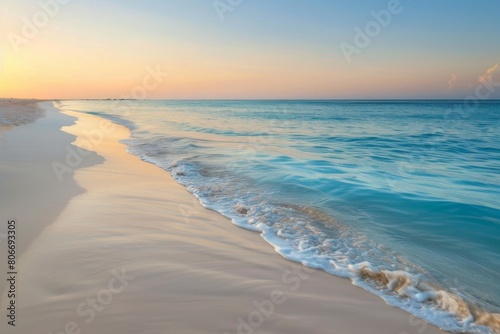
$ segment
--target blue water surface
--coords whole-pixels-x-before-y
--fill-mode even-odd
[[[239,226],[259,231],[283,256],[340,276],[353,278],[353,266],[366,262],[377,270],[403,271],[442,290],[451,292],[489,312],[500,312],[500,101],[485,101],[472,106],[459,101],[63,101],[63,109],[87,112],[109,118],[132,129],[131,139],[126,140],[130,152],[171,172],[176,180],[187,187],[204,205],[229,217]],[[410,305],[374,284],[367,283],[366,289],[383,296],[389,303],[419,315],[447,330],[488,331],[465,322],[449,320],[429,306]]]

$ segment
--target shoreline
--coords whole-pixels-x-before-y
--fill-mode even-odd
[[[174,181],[169,173],[126,152],[126,145],[118,141],[129,136],[129,130],[117,124],[111,126],[98,116],[63,111],[62,113],[77,119],[74,125],[68,125],[62,130],[78,139],[72,144],[83,149],[82,162],[71,176],[83,191],[72,198],[57,219],[42,231],[20,261],[22,275],[19,282],[23,297],[18,329],[24,332],[59,333],[69,327],[95,333],[253,333],[266,332],[301,333],[330,333],[333,327],[341,332],[358,333],[369,331],[376,333],[446,333],[405,312],[387,305],[380,298],[352,285],[348,280],[332,276],[319,270],[310,269],[282,258],[257,234],[237,227],[220,214],[202,207],[184,187]],[[54,117],[50,112],[45,118]]]

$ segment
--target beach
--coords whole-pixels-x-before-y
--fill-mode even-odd
[[[443,333],[442,331],[407,313],[387,305],[380,298],[352,285],[350,281],[283,259],[256,233],[236,227],[225,217],[204,207],[182,186],[175,182],[167,172],[128,153],[125,144],[118,142],[131,134],[127,128],[93,115],[58,110],[54,102],[44,102],[40,104],[46,115],[31,123],[14,127],[0,133],[1,160],[0,179],[2,186],[1,221],[16,219],[19,250],[17,274],[16,327],[8,325],[5,315],[0,326],[2,333],[326,333]],[[2,310],[8,308],[7,286],[2,284]],[[1,257],[6,260],[6,247],[1,243]]]
[[[3,0],[0,9],[0,105],[0,334],[235,333],[357,333],[410,334],[443,333],[500,334],[500,86],[500,44],[490,43],[497,38],[500,2],[484,1],[430,3],[411,1],[252,1],[133,1]]]

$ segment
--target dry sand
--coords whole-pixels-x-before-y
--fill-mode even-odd
[[[384,303],[381,299],[354,286],[347,280],[331,276],[321,271],[308,269],[282,258],[256,233],[237,228],[221,215],[203,208],[183,187],[173,181],[168,173],[127,153],[125,145],[117,141],[130,135],[126,128],[108,123],[95,116],[66,112],[70,116],[78,119],[75,125],[62,127],[67,134],[57,131],[50,140],[38,144],[36,137],[24,138],[28,133],[44,132],[51,126],[67,122],[69,117],[53,112],[46,104],[47,116],[33,124],[12,129],[4,146],[10,150],[1,157],[14,155],[16,143],[21,142],[32,150],[42,150],[30,159],[38,162],[23,172],[21,158],[10,160],[8,168],[0,171],[8,174],[9,193],[16,196],[7,207],[2,204],[1,219],[16,217],[31,229],[19,231],[19,241],[30,245],[19,262],[17,327],[7,326],[5,316],[1,316],[0,333],[90,333],[94,334],[211,333],[270,333],[431,334],[444,332]],[[41,166],[64,160],[70,134],[77,137],[75,144],[90,151],[81,151],[81,161],[59,181],[53,170],[50,177]],[[37,200],[48,206],[52,196],[61,196],[52,207],[59,208],[67,203],[62,198],[72,198],[57,219],[52,218],[58,209],[43,211],[40,206],[34,206]],[[2,182],[2,203],[7,197],[4,178]],[[1,309],[6,309],[7,298],[4,290]],[[22,181],[28,173],[34,173],[29,179]],[[29,235],[38,237],[31,243]],[[26,200],[22,194],[32,194]],[[44,145],[52,148],[43,150]]]
[[[40,234],[44,227],[54,222],[72,197],[84,192],[83,188],[79,187],[72,177],[72,173],[68,173],[64,183],[58,181],[57,177],[52,168],[52,161],[64,161],[67,154],[67,149],[71,148],[75,137],[65,132],[60,131],[60,127],[74,124],[74,118],[61,114],[59,110],[53,107],[51,102],[45,102],[38,105],[36,101],[28,100],[0,100],[0,117],[15,121],[11,125],[0,127],[0,218],[2,222],[0,226],[0,235],[5,237],[6,229],[6,220],[14,218],[18,221],[18,232],[22,237],[17,246],[18,256],[22,255],[32,241]],[[94,153],[90,153],[89,159],[81,164],[80,169],[91,163],[98,163],[104,160]],[[0,244],[0,268],[4,269],[4,257],[6,249],[5,244]],[[0,242],[6,243],[4,238],[0,238]],[[48,117],[40,118],[46,113]]]

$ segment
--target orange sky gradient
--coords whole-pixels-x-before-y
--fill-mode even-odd
[[[252,22],[244,11],[253,9],[242,6],[231,12],[231,20],[221,21],[212,7],[205,5],[184,13],[164,15],[156,11],[128,7],[117,2],[89,4],[75,1],[60,6],[56,14],[31,38],[26,38],[16,47],[12,36],[23,36],[24,17],[32,21],[34,15],[42,10],[37,2],[26,0],[7,0],[0,5],[1,61],[0,74],[0,97],[55,99],[104,98],[122,98],[130,95],[134,88],[142,83],[148,67],[158,67],[169,74],[158,87],[148,92],[147,99],[219,99],[384,98],[465,98],[486,70],[497,63],[494,55],[486,53],[472,59],[470,55],[458,56],[451,50],[430,50],[410,49],[392,41],[401,22],[394,22],[348,65],[338,45],[343,41],[349,41],[354,37],[353,25],[366,22],[366,12],[360,11],[359,20],[339,26],[346,31],[339,33],[332,19],[331,35],[317,36],[312,23],[310,40],[305,32],[300,36],[295,35],[272,36],[273,31],[250,31],[259,21]],[[279,26],[280,21],[266,23]]]

